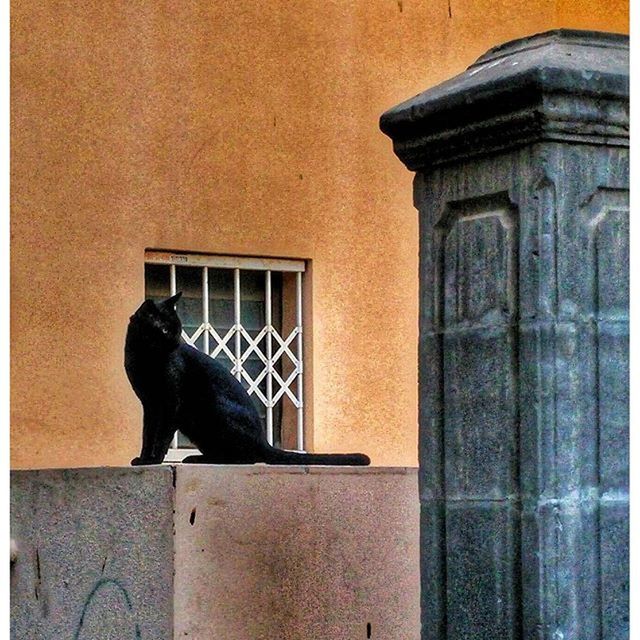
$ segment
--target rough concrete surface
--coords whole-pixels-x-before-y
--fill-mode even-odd
[[[11,473],[11,536],[18,545],[17,559],[11,571],[11,639],[16,640],[162,640],[171,637],[172,620],[173,490],[171,469],[166,467],[147,468],[116,468],[31,471],[17,471]]]
[[[118,468],[13,472],[11,531],[19,550],[11,581],[11,638],[17,640],[167,640],[174,638],[197,640],[339,640],[364,639],[415,640],[419,634],[419,581],[417,469],[398,468],[364,468],[179,465],[175,467]]]
[[[176,638],[255,640],[333,639],[340,640],[367,638],[401,640],[418,638],[419,621],[418,509],[416,469],[395,468],[371,469],[246,466],[220,467],[177,467],[176,496]]]

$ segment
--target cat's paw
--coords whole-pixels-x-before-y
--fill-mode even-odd
[[[136,458],[132,459],[130,464],[133,466],[139,466],[145,464],[145,462],[139,457],[134,457]]]

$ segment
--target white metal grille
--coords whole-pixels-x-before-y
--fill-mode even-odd
[[[243,385],[249,394],[263,405],[267,440],[274,444],[274,415],[277,408],[287,400],[295,407],[296,448],[304,451],[303,358],[303,341],[302,308],[304,261],[296,260],[237,258],[225,256],[211,256],[148,251],[145,256],[145,263],[151,265],[166,265],[168,269],[168,293],[173,296],[178,290],[178,270],[189,269],[193,279],[193,268],[199,272],[201,280],[201,321],[199,326],[186,327],[191,331],[183,330],[182,337],[185,342],[207,353],[213,358],[220,357],[230,364],[230,371]],[[229,270],[233,275],[233,324],[226,328],[216,327],[212,317],[215,293],[210,282],[210,270]],[[242,277],[248,271],[264,273],[264,310],[258,326],[255,317],[252,329],[248,329],[243,317]],[[281,295],[291,298],[288,302],[291,311],[287,329],[281,332],[274,324],[274,296],[273,277],[285,273],[291,283]],[[168,459],[179,460],[190,450],[180,447],[176,433]]]

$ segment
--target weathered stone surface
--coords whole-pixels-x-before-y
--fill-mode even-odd
[[[419,510],[416,469],[180,465],[176,466],[13,472],[12,477],[12,535],[20,546],[11,584],[12,636],[15,640],[154,639],[236,640],[382,638],[414,640],[419,632]]]
[[[609,499],[605,497],[600,503],[600,553],[602,608],[602,638],[614,640],[624,640],[629,637],[629,525],[628,500],[624,496],[622,500],[614,498]]]
[[[422,506],[422,632],[425,639],[543,638],[618,639],[628,634],[627,536],[628,510],[628,42],[624,36],[559,30],[496,47],[459,76],[392,109],[381,117],[381,128],[393,138],[395,151],[408,167],[416,170],[414,201],[420,216],[420,491]]]
[[[447,506],[446,541],[447,589],[447,632],[451,638],[470,637],[518,638],[520,629],[520,611],[519,592],[520,568],[511,560],[519,556],[519,513],[509,501],[450,501]]]
[[[270,640],[367,638],[368,627],[372,637],[415,640],[419,626],[418,523],[417,470],[375,468],[233,467],[184,466],[176,468],[176,638],[188,637],[245,640]]]
[[[17,561],[11,571],[11,639],[16,640],[106,640],[167,639],[172,637],[173,615],[172,593],[173,589],[173,472],[169,467],[148,468],[116,468],[31,471],[14,471],[11,475],[11,535],[18,543]]]

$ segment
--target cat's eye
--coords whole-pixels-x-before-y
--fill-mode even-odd
[[[165,335],[169,333],[169,332],[168,328],[164,327],[161,330],[164,335],[165,333]]]

